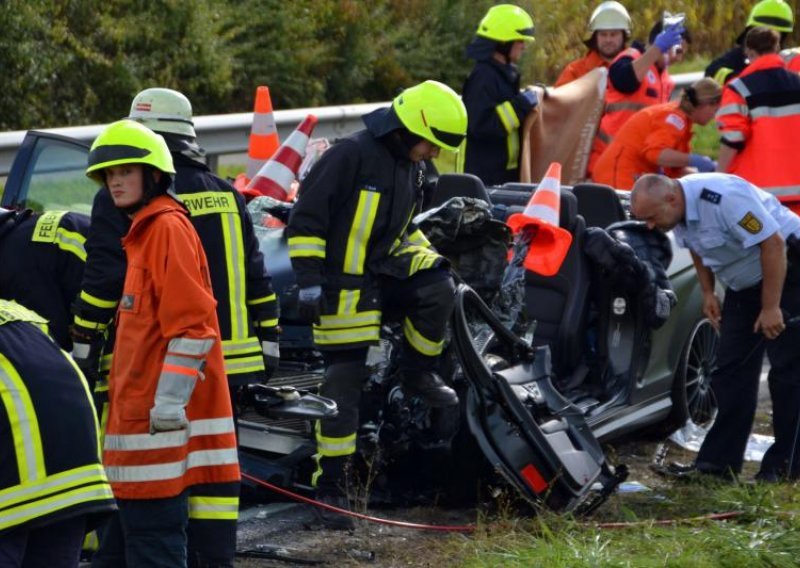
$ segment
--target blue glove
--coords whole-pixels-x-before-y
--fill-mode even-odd
[[[320,284],[299,289],[298,298],[298,313],[303,320],[309,323],[319,324],[322,306],[322,292]]]
[[[665,27],[663,31],[657,35],[653,43],[662,53],[666,53],[674,46],[680,44],[682,35],[685,30],[682,24],[677,24]]]
[[[688,166],[695,168],[702,173],[713,172],[716,170],[717,164],[715,161],[708,157],[700,154],[689,154],[689,159]]]
[[[521,92],[522,95],[529,104],[534,108],[538,105],[539,99],[538,101],[538,96],[535,90],[531,89],[527,89]]]

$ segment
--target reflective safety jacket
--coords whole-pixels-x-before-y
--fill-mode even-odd
[[[720,108],[716,116],[722,143],[738,151],[728,168],[728,172],[739,176],[775,195],[800,195],[800,161],[797,156],[800,145],[800,75],[787,70],[784,62],[779,54],[770,54],[758,58],[725,87]]]
[[[615,76],[619,73],[634,73],[630,67],[642,54],[637,49],[630,47],[620,53],[611,64],[608,86],[606,91],[604,112],[602,116],[593,142],[587,170],[590,177],[600,156],[616,135],[621,127],[639,110],[648,106],[668,101],[673,89],[674,84],[666,70],[660,70],[654,65],[649,68],[643,80],[639,82],[635,92],[623,92],[615,82]]]
[[[678,100],[644,108],[633,115],[621,128],[612,142],[603,153],[595,166],[593,173],[593,181],[619,189],[631,189],[636,179],[645,173],[657,173],[661,170],[657,161],[663,150],[670,149],[685,153],[689,153],[692,133],[692,123],[686,113],[680,109]],[[663,168],[663,173],[671,177],[679,177],[685,168]]]
[[[596,68],[600,67],[609,68],[609,63],[595,50],[591,48],[585,56],[571,62],[567,65],[559,76],[554,86],[558,87],[575,80],[581,77]]]
[[[98,516],[115,510],[113,494],[100,461],[99,429],[87,383],[70,358],[46,334],[46,320],[16,303],[0,300],[0,457],[0,536],[13,529],[28,528],[45,525],[80,515]],[[89,529],[95,524],[95,519],[89,518]]]
[[[425,175],[420,165],[397,155],[367,128],[340,141],[327,151],[302,182],[297,203],[293,207],[287,229],[289,253],[300,288],[316,285],[323,285],[323,312],[321,324],[313,328],[315,343],[321,349],[345,349],[374,344],[379,338],[381,318],[381,302],[377,279],[382,274],[401,279],[407,278],[422,270],[441,265],[445,260],[431,249],[425,236],[409,222],[422,199],[421,190]]]
[[[533,107],[520,92],[520,76],[515,66],[502,64],[491,59],[477,62],[463,87],[462,98],[468,113],[468,127],[466,141],[464,171],[478,176],[487,185],[496,185],[519,180],[520,128],[527,115]]]
[[[173,158],[176,169],[174,189],[191,213],[191,221],[200,237],[209,263],[212,285],[217,303],[217,311],[228,378],[233,385],[256,382],[262,378],[264,367],[260,336],[274,334],[278,321],[278,304],[242,197],[228,183],[211,173],[206,166],[174,151]],[[120,241],[130,224],[115,207],[107,189],[103,188],[96,194],[92,216],[92,228],[87,245],[89,255],[80,298],[76,306],[75,324],[90,330],[104,330],[113,317],[118,303],[125,274],[125,260]]]
[[[179,494],[188,487],[205,483],[234,482],[240,480],[234,427],[215,310],[206,258],[199,240],[182,206],[168,195],[155,198],[136,214],[129,233],[123,240],[128,265],[118,315],[116,343],[109,384],[109,415],[104,444],[103,462],[116,497],[126,499],[168,498]],[[160,382],[197,380],[186,410],[188,429],[150,434],[150,414]]]
[[[22,212],[6,211],[0,214],[0,298],[14,300],[39,314],[48,320],[50,333],[62,348],[68,351],[73,348],[68,329],[72,318],[69,308],[79,292],[86,256],[84,245],[89,228],[89,218],[84,215],[62,211],[39,214],[29,210]]]
[[[780,54],[786,64],[787,69],[796,73],[800,73],[800,48],[796,47],[781,51]]]

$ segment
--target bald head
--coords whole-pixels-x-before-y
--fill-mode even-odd
[[[682,220],[684,215],[684,203],[682,189],[677,181],[666,176],[655,174],[646,174],[639,178],[635,183],[631,191],[631,212],[634,217],[647,223],[648,227],[655,228],[665,231],[670,230]]]

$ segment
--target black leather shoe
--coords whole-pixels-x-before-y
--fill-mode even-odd
[[[420,397],[426,404],[432,408],[437,408],[453,406],[457,405],[459,400],[456,392],[443,381],[436,373],[429,371],[421,372],[405,372],[403,375],[403,389],[407,394]]]
[[[650,468],[656,473],[663,476],[679,480],[705,482],[714,479],[720,481],[734,482],[737,478],[736,474],[729,469],[723,470],[717,469],[699,468],[695,463],[689,464],[685,464],[677,462],[672,462],[665,465],[654,465]]]
[[[353,517],[337,512],[317,506],[315,506],[314,511],[317,519],[325,529],[334,530],[351,531],[355,529],[355,523]],[[316,500],[324,504],[330,505],[341,509],[350,510],[349,503],[347,497],[343,495],[329,494],[317,495]]]

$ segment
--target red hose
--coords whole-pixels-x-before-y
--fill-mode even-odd
[[[255,477],[242,471],[241,476],[246,479],[282,495],[286,496],[292,499],[337,513],[380,524],[412,529],[445,532],[471,533],[476,530],[476,525],[434,525],[397,521],[358,513],[317,501]],[[653,525],[664,526],[710,520],[725,520],[743,515],[743,511],[729,511],[688,518],[675,519],[647,520],[627,522],[584,523],[584,526],[591,526],[604,529],[628,528]]]
[[[358,513],[330,505],[298,494],[263,480],[257,478],[249,474],[242,472],[241,477],[292,499],[337,513],[381,524],[411,529],[444,532],[452,532],[465,533],[474,532],[476,528],[475,525],[432,525],[391,520]]]

